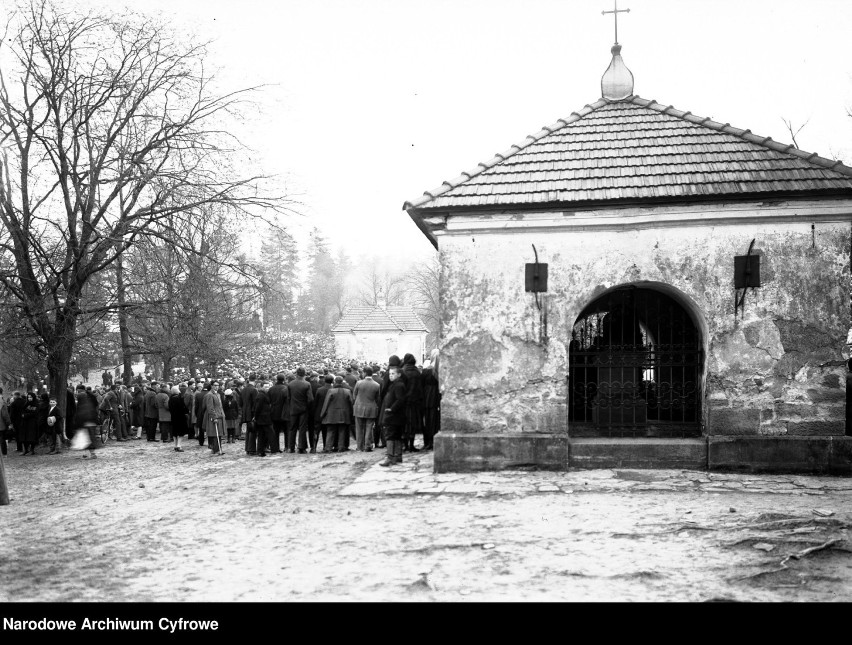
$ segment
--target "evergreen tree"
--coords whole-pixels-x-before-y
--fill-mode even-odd
[[[260,270],[262,281],[263,314],[265,328],[280,331],[294,329],[295,325],[293,288],[297,281],[296,270],[297,248],[294,238],[281,227],[270,231],[262,243]]]

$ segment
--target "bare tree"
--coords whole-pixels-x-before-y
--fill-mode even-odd
[[[181,39],[150,18],[124,14],[120,17],[62,11],[46,0],[35,0],[12,16],[0,49],[0,147],[2,151],[0,170],[0,248],[12,270],[0,273],[1,279],[40,341],[39,352],[45,357],[52,390],[63,407],[65,398],[57,394],[64,388],[89,282],[144,236],[157,233],[157,225],[178,213],[200,213],[212,204],[223,204],[249,215],[255,205],[282,211],[286,201],[262,194],[262,176],[241,177],[228,168],[227,159],[239,146],[225,135],[221,122],[231,116],[248,90],[218,95],[204,66],[205,46]],[[99,313],[89,301],[88,315]],[[100,306],[114,310],[115,301]]]
[[[237,251],[238,221],[222,208],[214,208],[200,217],[173,217],[167,226],[157,225],[163,230],[158,237],[151,236],[139,242],[129,253],[130,261],[138,267],[128,288],[127,307],[133,311],[129,324],[129,352],[160,359],[163,369],[163,378],[167,378],[174,360],[182,357],[193,376],[198,360],[216,364],[248,334],[260,331],[253,319],[262,302],[261,278]]]
[[[806,120],[802,125],[794,129],[794,127],[791,120],[786,119],[782,116],[782,121],[783,121],[790,134],[793,144],[796,149],[801,149],[795,137],[801,132],[804,127],[808,125],[810,119]]]
[[[414,308],[423,320],[430,332],[427,338],[427,345],[436,347],[440,333],[440,263],[436,254],[428,260],[417,264],[410,270],[406,277],[406,282]]]
[[[404,304],[407,279],[405,275],[394,271],[386,267],[381,268],[371,261],[361,280],[361,288],[358,294],[358,304],[365,306],[375,306],[382,302],[389,306],[395,306]]]

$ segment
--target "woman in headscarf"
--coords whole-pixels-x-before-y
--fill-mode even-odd
[[[22,411],[22,442],[24,445],[24,451],[23,455],[35,455],[35,447],[39,438],[39,418],[40,414],[39,405],[36,394],[32,392],[28,392],[26,396],[26,404]]]
[[[224,431],[225,425],[224,421],[225,417],[221,398],[219,394],[219,382],[214,380],[211,384],[210,390],[204,395],[203,404],[202,430],[207,436],[209,445],[214,455],[222,455],[220,440]]]
[[[172,421],[171,426],[172,434],[175,441],[175,451],[180,453],[184,451],[181,445],[182,438],[188,434],[187,419],[187,409],[184,397],[180,392],[179,386],[172,386],[168,406]]]

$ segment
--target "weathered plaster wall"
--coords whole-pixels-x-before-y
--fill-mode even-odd
[[[696,314],[705,342],[705,390],[703,419],[706,434],[844,434],[845,370],[842,353],[850,323],[850,223],[784,223],[743,223],[629,230],[571,230],[459,233],[440,236],[442,327],[442,427],[457,432],[569,432],[566,411],[569,333],[582,308],[611,287],[633,283],[658,283]],[[754,252],[761,255],[762,288],[748,291],[744,312],[734,313],[733,256],[745,254],[753,237],[756,241]],[[549,263],[549,288],[539,311],[533,295],[524,292],[524,264],[533,261],[532,243],[537,247],[540,261]]]

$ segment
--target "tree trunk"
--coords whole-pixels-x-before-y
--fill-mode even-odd
[[[163,370],[162,381],[167,382],[170,378],[171,364],[173,359],[173,355],[163,355]]]
[[[124,279],[123,262],[123,252],[116,255],[116,274],[117,288],[118,318],[122,352],[123,374],[124,376],[123,381],[125,385],[129,385],[131,381],[132,357],[130,346],[129,333],[127,321],[126,300],[126,287]]]
[[[59,429],[64,437],[66,418],[66,407],[69,370],[75,339],[77,317],[66,311],[57,316],[55,329],[56,337],[47,358],[48,382],[48,387],[51,397],[55,398],[60,414],[63,419]]]

